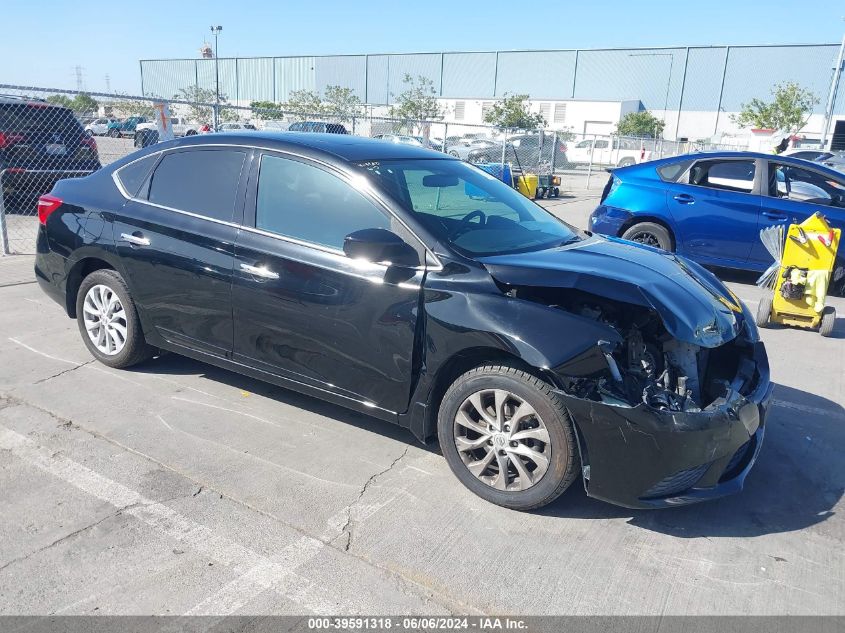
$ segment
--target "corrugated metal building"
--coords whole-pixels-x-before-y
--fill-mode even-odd
[[[534,101],[640,101],[645,109],[664,112],[669,127],[681,132],[704,114],[734,113],[751,98],[768,98],[775,83],[793,80],[818,95],[817,114],[822,112],[838,51],[838,44],[813,44],[809,45],[703,46],[659,48],[380,54],[220,59],[220,91],[233,103],[245,104],[255,100],[285,101],[293,90],[306,89],[322,92],[328,84],[351,88],[366,104],[388,104],[402,91],[405,74],[430,78],[438,95],[445,99],[494,99],[508,93],[526,93]],[[173,60],[141,60],[142,94],[169,97],[186,87],[215,88],[214,59],[177,59]],[[845,115],[845,90],[840,90],[834,112]]]

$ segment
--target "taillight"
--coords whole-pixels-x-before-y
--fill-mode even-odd
[[[45,194],[39,198],[37,207],[38,209],[38,217],[41,225],[46,225],[46,222],[49,216],[63,204],[62,199],[50,194]]]
[[[16,143],[18,143],[24,140],[24,136],[20,134],[9,133],[5,132],[0,132],[0,149],[4,149]]]
[[[559,151],[562,152],[566,152],[568,148],[567,149],[567,145],[563,142],[560,142],[559,145]]]
[[[94,138],[84,133],[80,141],[82,145],[89,147],[93,154],[97,157],[98,150],[96,142]]]

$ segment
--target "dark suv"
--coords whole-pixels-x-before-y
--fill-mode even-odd
[[[27,208],[31,201],[33,207],[38,196],[49,191],[58,179],[84,175],[100,168],[96,142],[85,131],[70,109],[38,100],[32,100],[16,97],[0,96],[0,177],[6,211],[19,211]]]
[[[551,134],[541,132],[510,137],[507,141],[505,152],[505,162],[511,163],[523,169],[534,169],[541,168],[544,172],[553,169],[561,169],[568,166],[567,151],[567,143]],[[477,163],[500,162],[502,158],[502,147],[500,143],[492,146],[480,148],[470,151],[467,157],[468,162]]]

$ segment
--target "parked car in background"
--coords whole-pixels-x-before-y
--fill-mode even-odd
[[[43,290],[77,321],[81,339],[95,359],[111,368],[131,367],[164,349],[293,389],[408,428],[422,441],[436,440],[452,472],[469,490],[492,503],[525,511],[550,503],[580,477],[588,495],[630,507],[673,507],[739,492],[760,451],[772,389],[765,350],[748,309],[708,271],[655,249],[585,233],[573,228],[500,181],[459,160],[420,147],[343,135],[257,133],[184,138],[141,150],[86,178],[62,181],[40,201],[35,276]],[[315,475],[334,466],[324,459],[315,465]]]
[[[287,131],[289,127],[290,123],[282,120],[267,120],[260,123],[261,129],[268,131]]]
[[[110,124],[117,122],[117,120],[112,118],[96,118],[86,124],[84,128],[87,133],[92,136],[101,136],[107,134]]]
[[[1,182],[6,211],[34,212],[36,199],[42,194],[48,192],[59,179],[82,175],[100,169],[100,163],[95,140],[87,134],[70,109],[38,100],[0,96],[0,162]]]
[[[822,162],[825,160],[835,155],[829,152],[817,149],[794,149],[783,153],[782,155],[814,162]]]
[[[446,149],[446,153],[454,157],[460,158],[463,160],[468,160],[470,153],[477,150],[489,150],[498,147],[501,154],[502,143],[489,138],[479,138],[461,139],[457,142],[447,143]]]
[[[333,134],[349,134],[343,124],[311,121],[303,121],[301,122],[295,122],[290,124],[287,131],[296,132],[328,133]]]
[[[189,121],[183,117],[175,116],[171,116],[170,121],[174,136],[177,137],[191,136],[199,133],[200,127],[200,123]],[[136,136],[139,131],[148,130],[157,130],[157,124],[155,121],[139,122],[135,128]]]
[[[232,122],[228,122],[218,125],[218,131],[223,132],[231,132],[254,131],[257,129],[256,126],[250,123]]]
[[[778,224],[800,223],[816,211],[822,213],[833,227],[845,229],[845,175],[823,165],[788,156],[745,152],[713,152],[679,156],[614,170],[589,221],[589,229],[598,233],[619,237],[683,255],[701,264],[762,272],[773,262],[759,237],[760,230]],[[845,253],[839,252],[831,284],[832,290],[838,294],[845,292]]]
[[[555,169],[560,169],[568,165],[567,143],[560,139],[555,140],[554,134],[543,132],[544,133],[525,134],[509,137],[506,142],[505,153],[505,161],[525,170],[535,170],[546,171],[554,165]],[[473,163],[501,162],[502,156],[502,143],[496,141],[494,145],[478,149],[473,149],[468,153],[467,160]]]
[[[841,152],[835,152],[815,160],[818,162],[830,168],[841,172],[845,172],[845,153]]]
[[[143,116],[131,116],[123,120],[112,120],[107,126],[107,130],[106,134],[111,137],[134,136],[136,126],[140,123],[146,123],[149,119]]]
[[[377,134],[373,138],[391,142],[416,146],[421,147],[425,146],[424,140],[418,137],[406,135],[392,134]]]
[[[568,163],[572,166],[580,166],[592,164],[599,166],[614,166],[623,167],[650,160],[652,153],[653,139],[642,140],[613,137],[605,138],[589,138],[570,145],[567,155]]]

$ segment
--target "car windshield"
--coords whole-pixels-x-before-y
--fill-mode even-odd
[[[445,159],[367,161],[359,164],[378,187],[397,201],[434,235],[466,254],[473,256],[487,256],[541,250],[581,239],[580,233],[493,176],[465,162]]]

